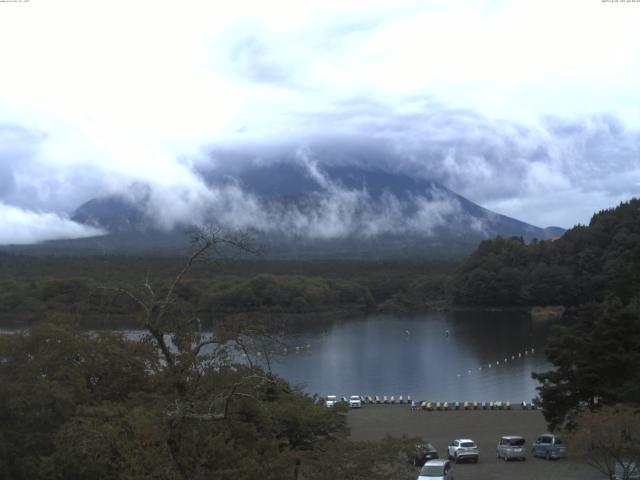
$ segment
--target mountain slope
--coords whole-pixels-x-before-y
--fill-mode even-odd
[[[221,201],[208,206],[204,216],[220,223],[248,230],[269,255],[281,257],[339,258],[344,257],[456,257],[471,252],[481,240],[498,236],[522,236],[525,240],[549,238],[563,232],[558,228],[543,229],[488,210],[435,182],[381,169],[345,165],[323,166],[300,162],[272,162],[203,172],[203,178]],[[153,251],[171,250],[187,244],[184,232],[190,222],[185,222],[169,230],[158,228],[148,196],[136,203],[123,197],[111,197],[94,199],[80,206],[73,216],[74,221],[104,227],[110,234],[100,238],[47,243],[41,247],[53,248],[63,245],[67,248],[104,250]]]

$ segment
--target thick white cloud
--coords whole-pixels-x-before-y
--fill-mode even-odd
[[[0,203],[0,221],[3,225],[0,229],[0,245],[11,244],[31,244],[47,240],[89,237],[104,234],[103,230],[79,224],[59,215],[51,213],[29,211]]]
[[[277,1],[95,2],[60,0],[56,1],[0,4],[0,63],[4,71],[0,85],[0,201],[21,211],[69,213],[87,199],[111,193],[127,193],[132,184],[148,184],[151,210],[159,224],[169,226],[182,219],[201,216],[214,201],[252,208],[250,199],[240,202],[241,192],[211,190],[196,173],[212,161],[205,149],[222,143],[242,147],[248,142],[287,138],[300,145],[316,135],[341,135],[382,140],[396,152],[394,168],[430,176],[481,204],[532,223],[568,225],[589,220],[590,212],[639,193],[640,59],[640,4],[576,0],[521,2],[467,0],[447,2],[397,1]]]

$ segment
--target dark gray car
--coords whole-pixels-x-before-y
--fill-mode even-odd
[[[563,441],[555,435],[551,434],[543,434],[538,437],[535,442],[532,449],[533,456],[546,458],[548,460],[561,458],[566,456],[567,448]]]

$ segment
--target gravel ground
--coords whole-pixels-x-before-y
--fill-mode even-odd
[[[455,438],[471,438],[478,444],[480,451],[480,460],[478,464],[462,463],[454,466],[454,480],[496,480],[500,479],[527,480],[603,480],[602,475],[571,457],[570,449],[568,458],[555,461],[549,461],[532,457],[530,451],[531,445],[537,436],[546,432],[545,421],[540,411],[524,411],[520,409],[495,411],[412,411],[408,405],[363,405],[362,409],[352,409],[348,415],[348,422],[351,429],[351,437],[355,440],[378,440],[388,435],[397,436],[403,435],[420,437],[435,446],[441,457],[446,456],[448,444]],[[515,461],[507,462],[497,459],[495,449],[500,436],[506,434],[521,435],[527,440],[528,457],[525,462]]]

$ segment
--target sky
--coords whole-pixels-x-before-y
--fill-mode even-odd
[[[110,195],[127,195],[144,184],[158,223],[168,227],[226,195],[206,182],[200,172],[226,161],[211,153],[222,147],[240,152],[281,145],[310,152],[334,138],[349,139],[350,144],[381,145],[386,154],[377,156],[378,167],[433,180],[489,209],[539,226],[587,224],[595,212],[640,195],[640,11],[640,2],[605,2],[601,0],[465,1],[344,0],[340,1],[109,1],[32,0],[0,4],[0,245],[96,235],[101,230],[71,221],[74,210],[89,199]],[[341,162],[362,162],[361,156]]]

